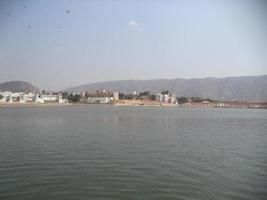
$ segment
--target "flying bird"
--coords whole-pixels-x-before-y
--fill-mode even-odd
[[[68,13],[69,15],[70,11],[71,10],[66,9],[65,8],[66,13]]]
[[[23,6],[24,10],[26,7],[27,6]]]
[[[29,25],[26,27],[29,29],[32,27]]]

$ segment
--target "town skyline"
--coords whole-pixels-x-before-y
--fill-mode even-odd
[[[98,90],[117,91],[127,94],[132,94],[134,91],[141,92],[149,91],[155,93],[167,90],[180,96],[184,96],[193,97],[193,96],[216,99],[241,100],[250,100],[265,101],[267,100],[266,85],[267,75],[262,75],[258,76],[249,76],[217,78],[211,78],[211,77],[200,79],[163,79],[141,80],[122,80],[99,82],[88,84],[78,85],[71,87],[57,90],[42,88],[35,84],[22,81],[13,81],[0,83],[0,91],[29,91],[27,92],[36,91],[40,91],[44,90],[48,92],[82,92],[94,91]]]

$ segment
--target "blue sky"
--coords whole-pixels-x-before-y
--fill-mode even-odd
[[[267,16],[265,12],[267,8],[265,1],[250,0],[236,1],[232,0],[180,1],[122,0],[110,1],[106,0],[84,1],[60,0],[56,1],[50,0],[22,0],[18,1],[8,0],[0,0],[0,82],[12,80],[21,80],[28,81],[43,89],[60,89],[75,85],[108,80],[131,79],[180,78],[193,78],[256,75],[267,74]]]

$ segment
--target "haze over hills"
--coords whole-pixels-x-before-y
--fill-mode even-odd
[[[249,76],[237,77],[215,78],[205,78],[183,79],[178,78],[176,79],[166,79],[144,80],[132,80],[110,81],[87,84],[69,88],[64,91],[75,92],[94,91],[98,89],[103,89],[123,92],[124,93],[133,93],[133,91],[150,91],[154,93],[160,92],[164,90],[168,90],[172,93],[174,93],[179,96],[184,96],[189,97],[196,96],[205,98],[207,97],[212,99],[233,101],[238,100],[265,101],[267,101],[267,75],[263,75],[259,76]]]
[[[261,76],[249,76],[237,77],[215,78],[205,78],[183,79],[178,78],[176,79],[165,79],[143,80],[124,80],[100,82],[82,85],[69,88],[63,91],[72,92],[77,92],[94,91],[100,89],[123,92],[122,93],[132,93],[136,91],[140,92],[145,91],[150,91],[153,93],[161,92],[164,90],[168,90],[178,96],[195,97],[212,98],[210,99],[235,101],[239,100],[258,101],[267,101],[267,75],[263,75]],[[23,81],[9,81],[11,82],[0,83],[0,91],[25,92],[39,92],[40,89],[27,82]]]
[[[19,92],[38,92],[40,91],[39,88],[38,88],[34,86],[30,83],[23,81],[12,81],[8,82],[0,83],[0,91],[4,91]]]

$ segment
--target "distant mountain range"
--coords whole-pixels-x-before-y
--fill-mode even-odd
[[[243,100],[258,101],[267,101],[267,75],[260,76],[249,76],[237,77],[215,78],[176,79],[166,79],[144,80],[130,80],[110,81],[87,84],[69,88],[63,91],[72,92],[77,92],[94,91],[100,89],[123,92],[124,93],[132,93],[136,91],[140,92],[145,91],[150,91],[154,93],[160,92],[164,90],[168,90],[173,93],[179,96],[209,98],[219,100],[239,101]],[[25,92],[39,92],[40,89],[27,82],[21,81],[9,81],[11,82],[0,83],[0,91]]]
[[[40,91],[39,88],[38,88],[27,82],[21,81],[12,81],[8,82],[0,83],[0,91],[4,91],[19,92],[38,92]]]
[[[179,96],[193,97],[207,97],[212,99],[233,101],[240,100],[263,101],[267,101],[267,75],[260,76],[249,76],[237,77],[215,78],[210,78],[178,79],[166,79],[144,80],[130,80],[112,81],[102,82],[87,84],[69,88],[64,91],[75,92],[94,91],[98,89],[102,89],[114,91],[119,91],[125,93],[133,93],[133,91],[150,91],[154,93],[160,92],[164,90],[168,90],[172,93],[174,93]]]

